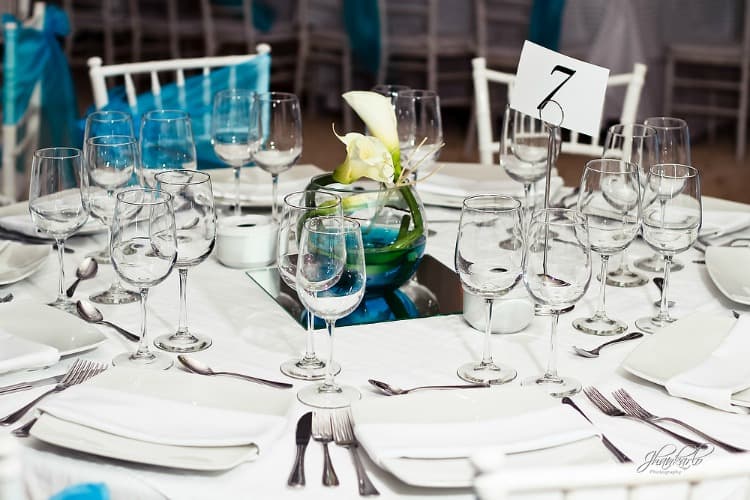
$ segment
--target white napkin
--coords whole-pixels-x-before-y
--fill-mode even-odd
[[[468,457],[482,449],[490,447],[500,448],[506,453],[516,453],[553,447],[581,440],[596,435],[595,429],[571,408],[532,388],[512,387],[510,391],[503,389],[488,389],[424,392],[389,398],[373,398],[353,404],[352,409],[356,435],[363,447],[375,461],[391,458],[451,458]],[[379,419],[371,415],[392,416]],[[531,394],[519,395],[519,391],[527,391]],[[446,412],[450,415],[446,421]]]
[[[750,352],[750,317],[744,315],[739,318],[730,332],[719,346],[700,364],[669,379],[665,385],[668,392],[673,396],[685,398],[700,402],[725,411],[741,413],[748,411],[731,404],[732,394],[750,388],[750,364],[747,357]]]
[[[716,236],[737,230],[750,225],[750,212],[730,211],[710,211],[704,210],[702,214],[702,221],[701,234],[711,237]]]
[[[46,238],[50,236],[49,235],[37,229],[32,220],[30,214],[19,214],[0,217],[0,227],[30,236]],[[79,233],[97,232],[106,229],[102,223],[90,216],[83,227],[78,230]]]
[[[52,347],[22,338],[14,336],[4,331],[0,330],[0,373],[10,372],[16,370],[38,368],[53,365],[59,360],[60,356],[58,350]]]
[[[464,178],[449,174],[444,174],[439,171],[417,184],[417,190],[421,193],[426,193],[461,198],[474,194],[489,193],[505,194],[513,196],[523,196],[523,188],[521,184],[509,179],[484,179],[480,180],[469,178]],[[554,175],[551,179],[551,193],[556,192],[563,184],[562,178]],[[539,183],[543,186],[543,181]]]

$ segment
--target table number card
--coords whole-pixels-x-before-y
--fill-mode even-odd
[[[593,136],[598,136],[609,73],[608,69],[575,59],[545,48],[527,40],[522,49],[510,105],[514,109],[532,116],[539,116],[540,112],[543,120],[571,130]]]

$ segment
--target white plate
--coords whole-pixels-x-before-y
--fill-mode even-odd
[[[733,301],[743,304],[750,305],[750,247],[733,247],[709,246],[706,250],[705,256],[706,268],[715,285],[725,296]]]
[[[123,368],[113,368],[85,383],[98,387],[183,403],[206,408],[217,408],[234,411],[286,417],[294,401],[294,394],[290,391],[281,391],[231,378],[199,376],[175,370],[163,371]],[[253,443],[230,446],[185,446],[160,444],[128,438],[57,418],[47,413],[43,413],[30,433],[36,438],[52,444],[79,451],[116,459],[158,466],[207,471],[229,469],[243,462],[254,460],[261,450]]]
[[[105,341],[107,337],[92,325],[73,315],[47,305],[25,301],[16,301],[6,304],[0,304],[0,328],[15,336],[56,348],[62,356],[73,354],[94,348]]]
[[[671,378],[696,366],[705,360],[723,341],[730,332],[736,321],[730,314],[719,316],[712,314],[696,313],[671,325],[657,334],[646,336],[630,353],[622,363],[622,368],[636,376],[662,386]],[[750,407],[750,389],[733,394],[732,403],[741,406]]]
[[[17,282],[26,278],[38,270],[45,262],[51,250],[51,245],[28,245],[16,242],[7,242],[0,251],[0,285],[5,285]]]
[[[272,200],[271,175],[258,167],[246,167],[241,169],[240,186],[240,197],[242,206],[251,207],[269,207]],[[325,171],[314,165],[297,165],[279,175],[279,204],[283,200],[283,196],[292,192],[304,190],[312,177],[325,173]],[[234,197],[233,168],[205,170],[211,176],[213,193],[217,202],[228,203],[233,203]]]

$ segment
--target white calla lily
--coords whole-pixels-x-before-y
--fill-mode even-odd
[[[348,133],[344,136],[336,135],[347,147],[347,159],[334,172],[333,177],[337,182],[348,184],[362,177],[366,177],[382,183],[393,184],[395,172],[392,155],[378,137],[365,136],[359,133]]]
[[[364,122],[370,134],[378,138],[385,146],[392,155],[399,153],[399,143],[396,116],[390,98],[374,92],[364,91],[351,91],[343,94],[344,99]]]

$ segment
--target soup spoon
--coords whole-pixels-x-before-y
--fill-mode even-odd
[[[452,385],[440,385],[422,386],[405,389],[399,388],[378,380],[370,379],[367,381],[384,393],[390,396],[401,395],[420,390],[443,390],[456,389],[479,388],[485,388],[490,387],[490,384],[484,383]]]
[[[111,322],[104,320],[101,312],[98,308],[88,301],[84,300],[78,300],[76,303],[76,308],[78,313],[81,318],[90,323],[106,325],[114,329],[128,340],[135,342],[139,341],[140,337]]]
[[[98,268],[97,262],[91,257],[86,257],[78,266],[76,270],[76,279],[66,292],[67,297],[72,297],[77,287],[81,281],[92,278],[97,274]]]
[[[238,373],[222,371],[214,371],[207,365],[193,358],[190,358],[184,355],[178,355],[177,357],[180,363],[186,367],[190,371],[198,374],[211,376],[212,375],[221,375],[234,377],[266,385],[277,388],[290,388],[294,386],[288,383],[269,380]]]

